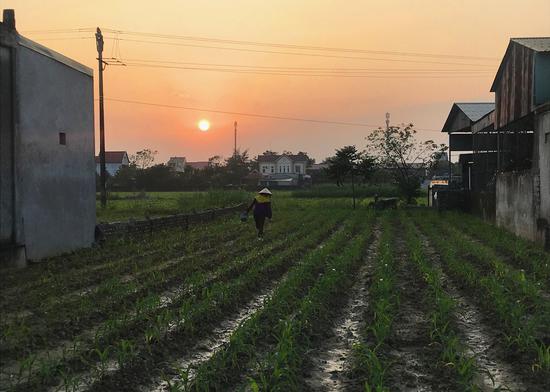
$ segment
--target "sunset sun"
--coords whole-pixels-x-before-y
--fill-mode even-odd
[[[203,119],[198,122],[198,127],[201,131],[205,132],[209,130],[210,126],[210,122],[208,120],[204,119]]]

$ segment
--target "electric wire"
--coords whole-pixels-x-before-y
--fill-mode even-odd
[[[258,46],[292,49],[335,52],[373,54],[399,56],[412,57],[445,58],[475,60],[497,61],[499,58],[480,56],[445,54],[395,51],[334,47],[279,43],[255,41],[228,39],[207,37],[183,35],[164,34],[156,33],[131,31],[118,29],[104,28],[103,32],[113,33],[119,35],[127,35],[147,37],[177,40],[185,40],[203,42],[209,42],[235,45]],[[28,31],[31,32],[47,32],[52,33],[95,31],[93,28],[81,28],[77,29],[41,30]]]

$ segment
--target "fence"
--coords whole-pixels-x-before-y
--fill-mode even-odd
[[[119,235],[128,234],[151,233],[155,231],[173,227],[180,227],[187,228],[191,225],[210,221],[218,217],[242,210],[247,206],[243,203],[234,206],[208,210],[196,213],[186,214],[179,214],[161,217],[152,218],[140,220],[133,220],[121,222],[104,223],[96,225],[96,239],[103,239]]]

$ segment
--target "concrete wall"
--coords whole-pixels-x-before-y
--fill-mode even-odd
[[[539,217],[546,220],[548,225],[550,222],[550,105],[547,105],[544,111],[542,111],[536,115],[535,122],[535,126],[536,132],[535,136],[537,140],[536,144],[538,148],[540,179],[540,194],[541,196]]]
[[[50,56],[21,45],[17,51],[16,86],[17,111],[16,140],[17,189],[19,197],[17,205],[19,234],[18,242],[25,245],[28,259],[37,259],[65,252],[90,245],[94,239],[95,217],[95,173],[94,150],[93,77]],[[66,133],[66,145],[60,145],[59,132]]]
[[[533,241],[543,239],[538,237],[536,225],[536,207],[538,203],[537,196],[538,175],[534,174],[530,171],[523,172],[507,172],[498,174],[496,184],[496,224],[513,232],[517,235]]]

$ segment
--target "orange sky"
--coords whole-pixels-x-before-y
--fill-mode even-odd
[[[480,64],[468,68],[488,70],[479,76],[457,77],[359,78],[263,75],[192,70],[109,66],[105,72],[105,97],[228,111],[383,125],[386,112],[390,112],[392,123],[413,122],[419,129],[440,129],[453,101],[489,101],[494,98],[488,90],[510,37],[550,36],[550,1],[543,0],[385,1],[333,0],[284,1],[230,0],[206,1],[160,0],[156,2],[125,0],[70,1],[64,0],[0,0],[1,8],[15,8],[18,30],[25,35],[91,67],[97,76],[95,41],[90,33],[49,34],[30,31],[97,27],[152,33],[329,47],[486,57],[494,60],[384,56],[371,54],[320,52],[314,53],[398,60],[388,61],[273,54],[132,42],[125,39],[158,40],[154,38],[119,35],[118,50],[113,49],[113,33],[106,34],[105,57],[115,53],[123,59],[136,59],[257,66],[340,68],[454,70],[469,67],[449,64],[422,64],[408,61],[456,62]],[[286,121],[133,105],[106,101],[107,150],[126,150],[131,153],[143,148],[158,150],[157,162],[164,162],[171,156],[185,156],[190,160],[204,160],[213,155],[229,156],[233,150],[233,121],[239,122],[239,145],[255,155],[267,149],[276,150],[306,151],[319,160],[333,153],[334,149],[350,143],[364,147],[369,128]],[[419,131],[422,138],[446,142],[439,132]],[[212,122],[210,132],[199,132],[196,124],[203,117]],[[225,47],[230,45],[183,41],[176,42]],[[247,47],[275,51],[291,51],[283,48]]]

